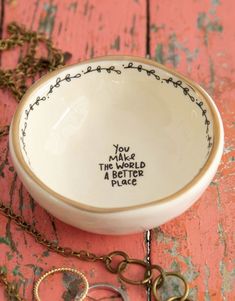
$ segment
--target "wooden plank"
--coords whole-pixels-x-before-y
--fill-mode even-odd
[[[71,63],[95,56],[110,54],[129,54],[145,56],[145,31],[146,17],[144,0],[134,1],[83,0],[29,1],[5,1],[4,12],[4,31],[2,35],[6,36],[6,25],[12,21],[24,24],[29,28],[42,31],[51,36],[57,47],[72,53]],[[89,234],[64,224],[49,215],[31,199],[19,180],[12,166],[8,151],[7,138],[3,138],[0,142],[0,198],[7,204],[11,204],[16,212],[23,214],[26,220],[32,223],[50,239],[57,241],[62,245],[68,246],[78,250],[85,249],[98,254],[108,253],[114,250],[120,249],[127,252],[131,257],[144,258],[145,254],[145,247],[143,234],[119,237],[104,236]],[[47,251],[39,245],[28,235],[22,232],[15,224],[8,221],[0,214],[0,246],[1,250],[0,265],[8,268],[11,281],[15,279],[20,286],[20,293],[28,300],[32,300],[32,285],[41,273],[53,267],[64,266],[77,268],[85,273],[90,282],[109,282],[119,285],[116,276],[107,272],[101,264],[85,263],[69,258],[65,258]],[[0,92],[0,125],[9,124],[16,107],[14,99],[6,93]],[[131,286],[127,286],[129,295],[132,300],[146,300],[146,294],[144,289]],[[59,291],[59,286],[51,288],[55,283],[52,281],[43,291],[42,297],[46,299],[55,299]],[[1,67],[13,66],[17,61],[18,57],[16,52],[3,55]],[[69,279],[64,279],[63,285],[69,285]],[[4,300],[2,288],[0,290],[0,299]],[[65,300],[72,300],[68,295]]]
[[[235,198],[234,189],[234,151],[235,139],[234,114],[235,110],[234,99],[235,92],[234,77],[235,64],[234,55],[235,48],[234,37],[234,18],[235,2],[231,0],[225,1],[210,0],[187,1],[169,0],[165,1],[151,0],[150,4],[151,48],[151,56],[159,62],[174,68],[187,75],[200,84],[212,95],[221,113],[225,129],[225,151],[220,167],[212,183],[199,201],[188,211],[180,217],[156,230],[152,248],[153,260],[158,259],[159,263],[171,270],[180,269],[190,282],[192,287],[191,294],[192,300],[228,301],[235,299],[234,282],[235,273],[232,261],[234,257],[234,228],[234,202]]]

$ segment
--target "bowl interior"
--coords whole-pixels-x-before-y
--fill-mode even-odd
[[[188,82],[153,65],[132,61],[106,60],[71,66],[48,78],[42,79],[26,98],[20,119],[19,130],[20,147],[24,159],[37,178],[51,189],[65,197],[87,205],[109,208],[136,205],[163,198],[175,193],[186,185],[197,175],[209,156],[213,141],[213,128],[211,112],[207,103]]]

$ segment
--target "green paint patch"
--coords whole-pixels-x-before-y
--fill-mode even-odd
[[[42,254],[43,257],[48,257],[50,253],[48,250],[45,250]]]
[[[212,0],[212,5],[216,6],[221,4],[220,1],[221,0]]]
[[[179,63],[180,59],[180,58],[177,52],[177,47],[178,49],[177,42],[177,38],[175,33],[174,33],[169,37],[168,50],[168,55],[167,59],[171,62],[174,67],[177,67]]]
[[[20,270],[19,271],[20,267],[21,266],[16,265],[12,272],[14,276],[21,275]]]
[[[9,242],[9,246],[10,246],[12,251],[17,253],[19,254],[16,243],[14,241],[12,237],[10,226],[10,221],[9,221],[6,226],[6,238]]]
[[[215,22],[210,22],[208,25],[208,30],[213,31],[221,32],[223,31],[223,27],[222,25],[217,22],[219,21],[213,21]]]
[[[220,273],[222,277],[222,293],[224,298],[226,295],[227,293],[231,292],[234,287],[235,277],[235,268],[230,271],[228,270],[224,261],[220,261],[220,265],[219,267]],[[226,300],[225,298],[223,299]]]
[[[42,274],[43,270],[44,269],[40,267],[33,264],[27,264],[26,266],[32,269],[34,273],[35,276],[40,276]]]
[[[183,281],[175,277],[171,277],[171,276],[166,278],[166,281],[164,281],[162,286],[158,289],[160,300],[169,300],[173,299],[170,297],[175,296],[182,296],[184,289],[182,282]],[[173,298],[174,300],[176,299],[174,298]],[[178,301],[178,298],[177,299]]]
[[[0,266],[0,269],[1,273],[5,274],[6,276],[7,272],[7,267],[5,266]]]
[[[180,272],[180,265],[177,261],[173,260],[173,262],[171,264],[171,270],[172,270],[176,272]]]
[[[113,44],[111,45],[111,49],[112,49],[120,50],[120,36],[118,36],[115,40]]]
[[[7,252],[6,255],[9,262],[14,256],[11,252]]]
[[[218,19],[212,20],[211,20],[205,12],[201,12],[203,13],[199,13],[197,20],[197,28],[204,31],[204,41],[205,45],[208,45],[208,33],[211,32],[222,32],[223,30],[223,26],[219,23]]]
[[[5,245],[10,246],[10,241],[8,237],[0,237],[0,244],[7,244]]]
[[[159,43],[156,48],[155,55],[155,57],[156,61],[162,64],[164,64],[165,60],[164,57],[163,48],[163,44]]]
[[[48,3],[44,4],[44,9],[46,12],[45,17],[42,19],[40,19],[39,26],[39,31],[43,31],[51,35],[51,34],[53,30],[55,18],[56,13],[57,9],[57,6],[50,3],[51,4],[46,4]]]

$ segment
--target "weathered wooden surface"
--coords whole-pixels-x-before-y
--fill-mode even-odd
[[[34,29],[38,29],[45,32],[52,37],[58,47],[73,54],[70,64],[90,57],[111,54],[128,54],[144,56],[150,52],[152,58],[164,64],[172,66],[201,84],[214,98],[223,117],[225,130],[225,153],[217,175],[204,195],[191,209],[180,217],[152,232],[151,255],[153,262],[157,262],[167,269],[181,270],[192,286],[191,295],[192,300],[219,301],[235,300],[234,281],[235,274],[233,262],[234,256],[234,240],[232,227],[234,222],[234,136],[235,88],[234,75],[235,65],[234,20],[235,2],[231,0],[185,0],[181,1],[173,0],[162,1],[158,0],[105,0],[35,1],[15,0],[3,1],[1,3],[1,18],[0,23],[3,27],[3,37],[7,23],[16,21]],[[66,225],[50,216],[31,199],[16,176],[8,153],[7,138],[0,140],[0,198],[7,204],[12,204],[16,212],[21,213],[49,238],[76,249],[87,249],[99,254],[122,248],[132,257],[141,258],[146,257],[146,247],[144,234],[119,237],[107,237],[86,233]],[[8,269],[11,280],[15,279],[21,287],[21,294],[28,300],[32,300],[32,287],[34,282],[43,271],[60,266],[74,267],[83,271],[91,282],[105,281],[120,285],[115,276],[105,271],[100,264],[84,263],[48,252],[20,229],[0,215],[0,264]],[[16,107],[14,99],[7,94],[0,92],[0,125],[9,124]],[[55,280],[44,289],[44,300],[57,299],[61,291]],[[145,289],[126,285],[131,300],[148,300]],[[1,57],[1,67],[13,66],[18,57],[15,52]],[[0,286],[0,300],[6,299]],[[64,284],[68,286],[69,279],[63,278]],[[68,296],[63,299],[69,301],[72,299]],[[149,14],[147,9],[149,3]]]

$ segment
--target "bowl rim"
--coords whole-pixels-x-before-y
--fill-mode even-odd
[[[223,137],[223,127],[220,116],[215,104],[210,96],[205,92],[203,88],[185,76],[170,68],[150,59],[136,56],[118,55],[108,55],[106,56],[101,56],[73,64],[62,67],[45,75],[34,83],[26,92],[17,108],[12,121],[10,134],[14,153],[18,162],[31,181],[32,181],[50,195],[66,204],[86,212],[101,213],[112,213],[123,212],[171,202],[188,191],[200,181],[213,163],[220,148]],[[34,172],[33,172],[25,161],[20,145],[19,126],[24,107],[34,90],[49,80],[49,79],[62,72],[73,67],[80,66],[90,63],[100,62],[104,62],[106,61],[130,61],[145,64],[162,70],[171,74],[172,75],[177,77],[193,89],[196,94],[203,98],[210,110],[213,122],[213,144],[208,157],[204,164],[196,175],[185,185],[174,193],[162,198],[149,201],[150,202],[123,207],[113,207],[109,208],[103,207],[98,207],[81,203],[77,200],[71,199],[58,193],[45,184],[42,180],[40,180]]]

